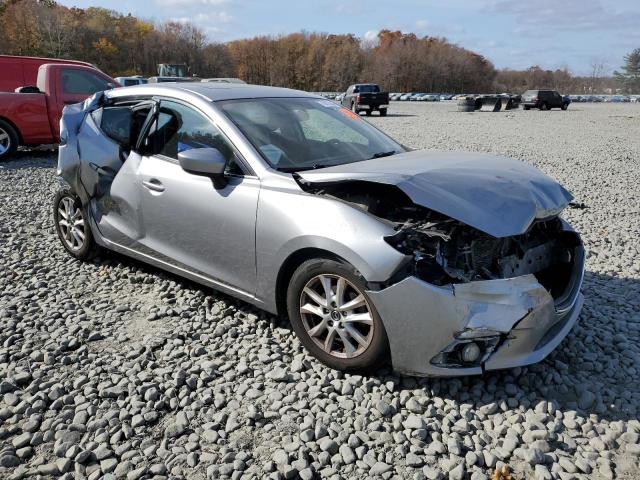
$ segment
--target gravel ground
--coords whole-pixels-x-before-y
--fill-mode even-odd
[[[397,376],[385,369],[372,376],[344,375],[328,369],[307,355],[286,323],[246,304],[115,254],[104,254],[93,263],[81,264],[65,254],[55,235],[51,219],[51,199],[56,187],[53,154],[24,152],[0,168],[0,478],[186,478],[195,480],[209,478],[342,478],[487,479],[493,466],[508,463],[516,479],[639,478],[640,350],[640,105],[574,105],[566,112],[457,113],[455,103],[434,104],[393,103],[388,118],[372,117],[370,121],[412,147],[496,152],[533,163],[566,185],[587,208],[568,210],[565,215],[582,234],[590,254],[584,286],[586,303],[579,323],[548,360],[533,366],[462,379],[423,379]]]

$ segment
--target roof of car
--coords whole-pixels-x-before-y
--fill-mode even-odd
[[[179,92],[192,93],[205,98],[211,101],[254,98],[283,97],[311,97],[315,98],[318,96],[307,92],[284,88],[245,84],[213,82],[173,82],[171,83],[164,83],[139,85],[119,88],[112,91],[116,96],[137,95],[171,95]]]

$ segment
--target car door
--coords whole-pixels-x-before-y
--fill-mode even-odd
[[[142,155],[137,173],[140,187],[144,235],[141,242],[150,254],[161,260],[195,272],[224,285],[251,294],[255,293],[255,223],[260,184],[259,179],[249,171],[237,150],[207,115],[191,106],[177,101],[162,100],[157,118],[144,141],[147,151]],[[222,153],[227,162],[224,186],[215,185],[210,177],[189,173],[182,169],[178,161],[178,153],[189,149],[214,147]]]

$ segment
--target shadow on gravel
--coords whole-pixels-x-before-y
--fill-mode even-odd
[[[53,152],[49,150],[35,150],[31,151],[19,151],[15,153],[8,159],[0,162],[0,169],[5,170],[18,170],[30,168],[55,168],[57,161],[57,152]]]
[[[459,404],[473,404],[477,407],[496,403],[500,409],[541,409],[546,401],[545,409],[572,411],[584,417],[594,414],[609,421],[627,421],[637,419],[640,412],[637,406],[640,390],[638,382],[637,360],[640,356],[640,280],[586,272],[583,287],[585,304],[579,321],[562,343],[542,362],[531,366],[487,373],[480,376],[456,378],[425,378],[397,375],[388,366],[368,375],[384,383],[392,382],[395,390],[423,389],[430,397],[442,397]],[[114,265],[119,263],[136,267],[151,275],[166,276],[185,288],[197,290],[229,303],[245,314],[261,312],[255,307],[242,301],[122,255],[111,252],[96,259],[95,263]],[[269,316],[272,325],[293,331],[285,318]]]
[[[412,114],[391,113],[387,113],[387,117],[416,117],[416,115]]]

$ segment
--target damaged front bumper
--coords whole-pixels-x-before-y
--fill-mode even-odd
[[[412,276],[381,290],[367,292],[381,317],[388,336],[394,370],[407,374],[423,376],[455,376],[480,374],[486,371],[527,365],[541,361],[561,342],[575,323],[582,307],[583,297],[580,291],[584,266],[584,251],[581,245],[576,250],[571,280],[562,295],[554,299],[532,274],[507,279],[487,280],[443,286],[436,286]],[[467,354],[469,361],[455,361]],[[472,348],[463,348],[472,344]]]

